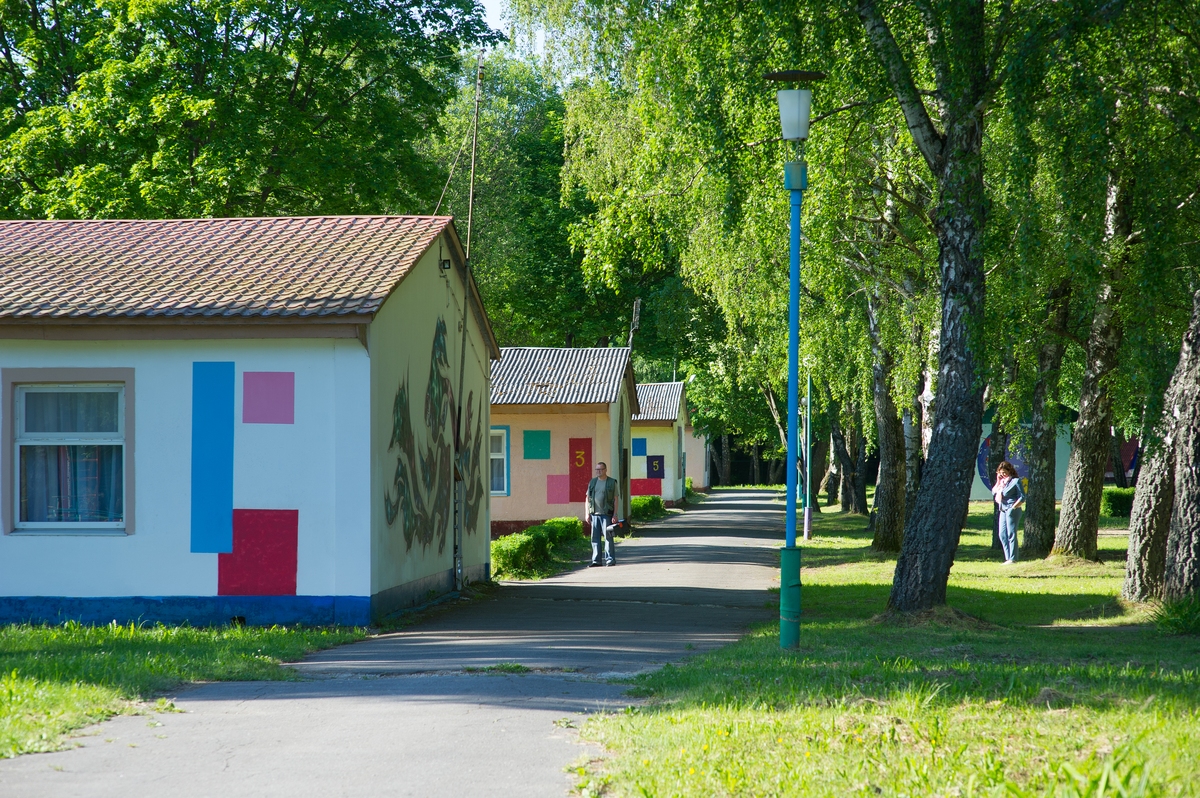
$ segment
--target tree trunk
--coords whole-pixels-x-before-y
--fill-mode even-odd
[[[1193,297],[1193,314],[1181,348],[1181,356],[1172,381],[1175,387],[1167,411],[1177,419],[1174,434],[1175,469],[1174,498],[1167,542],[1163,597],[1168,602],[1200,597],[1200,290]]]
[[[1125,437],[1120,430],[1114,428],[1114,434],[1111,435],[1110,452],[1110,458],[1112,462],[1112,471],[1114,479],[1114,485],[1119,488],[1128,488],[1129,484],[1125,470],[1122,455],[1122,449],[1126,441]]]
[[[725,486],[729,486],[730,481],[731,459],[728,433],[720,435],[720,446],[709,446],[715,468],[716,467],[718,484]]]
[[[813,462],[814,486],[812,495],[812,512],[821,513],[821,502],[820,498],[821,486],[818,475],[825,473],[826,463],[829,453],[829,440],[823,436],[814,443],[812,452]]]
[[[934,176],[939,196],[933,222],[939,248],[940,318],[937,388],[937,418],[914,508],[905,532],[887,605],[900,612],[918,611],[945,603],[946,586],[961,533],[961,521],[969,504],[973,466],[979,441],[983,411],[982,383],[977,353],[983,353],[985,287],[983,253],[987,200],[983,177],[982,145],[986,100],[991,87],[987,67],[986,16],[983,2],[951,4],[942,25],[932,24],[927,54],[932,61],[941,131],[936,128],[913,77],[913,72],[875,0],[858,0],[858,11],[866,33],[900,105],[912,137]]]
[[[1121,596],[1128,601],[1142,602],[1162,597],[1167,542],[1174,496],[1175,480],[1173,434],[1173,417],[1164,414],[1156,433],[1162,434],[1160,438],[1145,448],[1146,461],[1136,488],[1131,514],[1125,579]],[[1170,388],[1166,406],[1170,406]]]
[[[904,410],[902,418],[905,452],[905,506],[904,523],[908,522],[920,482],[923,455],[921,436],[921,405],[919,398],[914,400],[912,407]]]
[[[893,357],[883,344],[876,296],[868,299],[868,325],[872,348],[873,406],[878,434],[880,464],[875,493],[875,505],[873,550],[890,552],[899,551],[903,537],[905,514],[905,449],[904,430],[890,391]]]
[[[831,415],[831,439],[834,453],[838,463],[838,490],[841,506],[841,512],[847,513],[852,511],[853,503],[853,491],[855,464],[850,456],[848,443],[840,425],[836,409]]]
[[[857,459],[853,482],[852,507],[853,512],[860,515],[870,515],[866,497],[866,470],[867,450],[865,433],[862,429],[861,419],[856,423],[855,435],[858,445]]]
[[[1123,331],[1116,309],[1117,295],[1114,284],[1119,276],[1131,231],[1131,222],[1128,211],[1129,188],[1110,174],[1107,219],[1110,254],[1098,295],[1087,346],[1087,361],[1082,383],[1079,411],[1069,460],[1060,521],[1052,552],[1096,560],[1099,511],[1107,462],[1109,458],[1112,417],[1112,402],[1105,385],[1106,377],[1115,369]]]
[[[763,484],[761,479],[759,455],[759,445],[755,443],[752,447],[752,476],[754,485],[759,485]]]
[[[982,240],[985,223],[985,203],[980,152],[983,120],[977,112],[956,121],[945,134],[946,155],[938,176],[941,196],[936,223],[939,251],[941,304],[935,420],[921,479],[898,559],[887,606],[900,611],[917,611],[946,603],[946,586],[961,534],[962,522],[968,507],[983,414],[983,393],[976,353],[981,351],[977,334],[982,328],[985,295]]]
[[[832,444],[832,433],[829,448],[829,466],[822,486],[826,494],[826,505],[832,505],[838,501],[838,496],[841,482],[838,464],[838,460],[835,449]]]
[[[1066,344],[1064,335],[1069,318],[1071,285],[1069,280],[1064,280],[1049,293],[1043,346],[1038,351],[1038,375],[1032,398],[1032,425],[1029,452],[1029,483],[1024,526],[1024,545],[1020,548],[1024,557],[1045,557],[1050,551],[1054,541],[1056,522],[1055,514],[1056,494],[1056,452],[1058,432],[1057,396],[1059,375]]]

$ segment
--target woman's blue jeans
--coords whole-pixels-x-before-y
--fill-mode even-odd
[[[1017,534],[1021,512],[1021,508],[1015,508],[999,512],[999,537],[1004,556],[1006,561],[1015,561],[1018,555]]]

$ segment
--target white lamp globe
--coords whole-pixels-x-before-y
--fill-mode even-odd
[[[778,90],[777,95],[782,132],[782,139],[786,141],[796,141],[808,139],[812,94],[811,90],[805,89]]]

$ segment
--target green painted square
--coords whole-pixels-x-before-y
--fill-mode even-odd
[[[547,460],[551,458],[550,431],[546,430],[524,430],[523,437],[524,460]]]

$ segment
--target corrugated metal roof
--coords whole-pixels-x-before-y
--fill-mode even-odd
[[[679,419],[684,382],[669,382],[667,383],[638,383],[637,388],[638,401],[641,412],[631,417],[633,421],[675,421]]]
[[[253,317],[304,318],[373,314],[436,238],[451,224],[451,217],[383,216],[349,216],[166,220],[0,220],[0,320],[35,320],[106,318],[187,318],[193,320]]]
[[[617,400],[629,361],[630,350],[626,348],[583,348],[503,347],[500,360],[492,363],[492,404],[577,404],[610,403]]]

